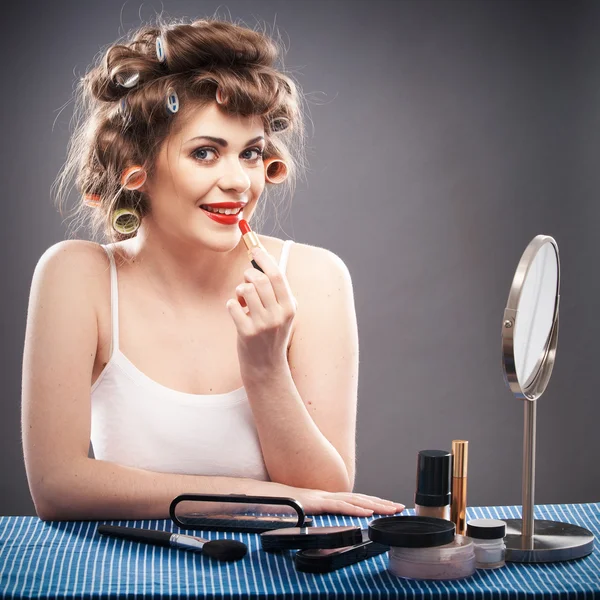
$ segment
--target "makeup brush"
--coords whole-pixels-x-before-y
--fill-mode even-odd
[[[153,530],[107,525],[99,525],[97,531],[101,534],[146,543],[200,552],[220,561],[235,561],[244,557],[247,552],[247,546],[240,541],[227,539],[213,540],[207,540],[202,538],[165,531]]]

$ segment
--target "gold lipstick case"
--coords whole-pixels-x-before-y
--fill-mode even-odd
[[[468,441],[462,440],[454,440],[452,443],[453,465],[451,512],[451,520],[455,523],[456,529],[456,534],[466,535],[466,517],[467,495],[467,479],[468,457]]]
[[[257,235],[254,231],[249,231],[247,234],[243,234],[242,238],[247,248],[247,253],[250,260],[253,266],[260,271],[264,273],[264,272],[256,262],[253,258],[252,253],[252,249],[255,247],[259,247],[265,250],[259,239]]]

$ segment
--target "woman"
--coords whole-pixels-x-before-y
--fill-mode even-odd
[[[88,218],[94,234],[103,228],[110,244],[70,240],[53,245],[41,258],[34,273],[29,306],[23,368],[23,441],[28,481],[38,516],[44,520],[167,519],[170,501],[179,494],[192,492],[257,494],[298,498],[309,515],[327,512],[362,516],[397,513],[404,505],[353,492],[358,355],[357,327],[350,275],[342,260],[327,250],[259,234],[260,250],[250,263],[238,221],[256,222],[266,185],[292,184],[302,163],[303,122],[297,85],[273,65],[278,56],[277,45],[263,34],[222,20],[141,26],[126,43],[113,44],[79,83],[79,120],[59,183],[59,206],[68,178],[74,174],[82,200],[74,216]],[[220,203],[233,203],[235,216],[214,215]],[[87,456],[91,439],[95,458]]]

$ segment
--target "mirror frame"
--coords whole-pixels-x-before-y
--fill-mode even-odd
[[[502,362],[504,378],[506,383],[515,397],[525,400],[534,401],[544,392],[549,381],[554,366],[556,353],[558,333],[558,316],[560,297],[560,263],[558,247],[554,238],[546,235],[538,235],[529,244],[525,250],[518,264],[512,283],[503,317],[502,334]],[[557,266],[557,283],[552,323],[551,329],[541,357],[537,361],[532,374],[527,381],[523,383],[519,382],[517,374],[514,353],[514,339],[515,325],[518,319],[518,307],[522,292],[524,282],[539,251],[547,243],[551,244],[556,254]]]

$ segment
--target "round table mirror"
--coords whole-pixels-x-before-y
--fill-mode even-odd
[[[522,488],[522,519],[507,519],[506,560],[514,562],[550,562],[574,559],[590,554],[593,549],[593,533],[574,524],[534,519],[535,446],[537,401],[546,389],[555,362],[558,332],[558,313],[560,294],[560,266],[557,242],[550,236],[538,235],[529,243],[518,264],[513,280],[503,318],[502,329],[502,362],[505,381],[515,397],[524,401],[524,432]]]

